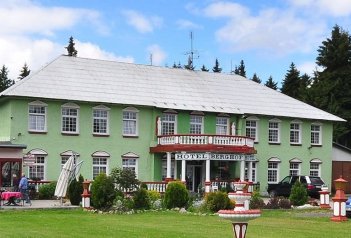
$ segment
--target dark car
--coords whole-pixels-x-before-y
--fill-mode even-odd
[[[282,196],[289,197],[290,195],[291,189],[294,184],[296,181],[300,181],[302,184],[306,186],[308,194],[310,197],[319,198],[320,195],[319,192],[320,191],[322,186],[326,184],[324,182],[320,177],[314,176],[306,176],[301,175],[297,176],[286,176],[282,181],[277,184],[268,184],[267,192],[268,192],[271,197],[276,196]]]

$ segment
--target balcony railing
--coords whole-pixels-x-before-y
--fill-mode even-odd
[[[213,145],[234,146],[244,146],[253,147],[254,145],[254,140],[251,138],[246,137],[242,136],[217,135],[183,135],[177,134],[179,135],[166,135],[158,136],[158,144],[161,145],[172,145],[176,144],[185,145]]]

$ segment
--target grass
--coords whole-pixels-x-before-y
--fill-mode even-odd
[[[95,214],[78,210],[9,210],[0,212],[0,237],[81,237],[117,237],[121,238],[126,237],[131,238],[135,237],[152,238],[159,238],[163,237],[172,238],[185,237],[189,238],[194,237],[202,238],[211,237],[233,237],[232,228],[230,221],[221,219],[217,216],[202,216],[186,214],[182,214],[175,212],[147,212],[139,214],[127,215],[103,214]],[[247,233],[247,238],[253,237],[268,238],[301,238],[305,237],[312,238],[316,237],[351,238],[351,221],[339,223],[331,222],[330,218],[326,212],[319,210],[308,211],[278,210],[264,210],[262,216],[255,220],[250,221]]]

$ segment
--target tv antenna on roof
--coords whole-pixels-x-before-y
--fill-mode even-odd
[[[194,68],[193,64],[194,60],[194,54],[197,60],[199,57],[198,51],[193,49],[193,33],[191,30],[190,35],[190,39],[191,43],[190,47],[190,51],[189,51],[184,54],[188,55],[188,67],[193,69]]]

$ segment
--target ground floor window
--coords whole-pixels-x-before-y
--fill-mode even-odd
[[[62,169],[64,165],[68,160],[70,157],[71,156],[61,156],[61,169]],[[76,157],[74,157],[74,165],[76,165]]]
[[[168,160],[164,159],[162,161],[162,180],[165,180],[167,176],[167,161]],[[174,172],[175,162],[176,162],[175,160],[171,160],[171,176],[174,180]]]
[[[300,174],[300,163],[290,163],[290,167],[289,174],[291,176],[296,176]]]
[[[123,158],[122,161],[122,168],[125,169],[129,169],[135,172],[136,177],[138,177],[137,170],[137,159],[135,158],[127,158],[129,159]]]
[[[98,175],[102,173],[107,174],[108,163],[108,159],[105,157],[94,157],[93,160],[93,179],[95,179]]]
[[[278,173],[279,171],[279,163],[277,162],[268,162],[268,183],[278,183],[279,179]]]
[[[256,163],[258,162],[245,162],[245,180],[247,180],[253,182],[257,182],[257,167]],[[249,163],[252,163],[251,168],[251,179],[249,176]]]
[[[320,164],[318,163],[310,163],[310,176],[316,176],[320,177]]]
[[[43,156],[35,156],[35,163],[29,167],[29,178],[33,180],[44,180],[45,178],[45,157]]]

